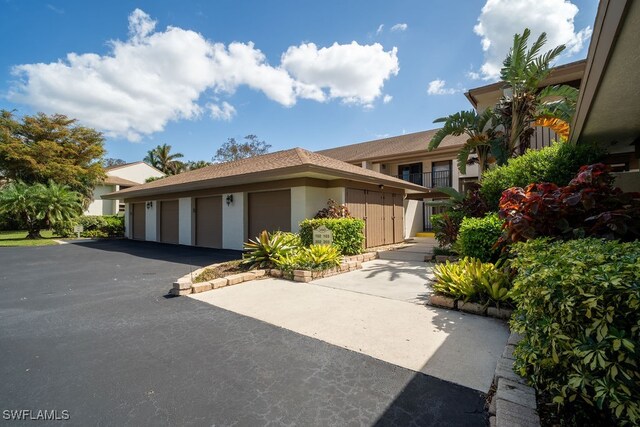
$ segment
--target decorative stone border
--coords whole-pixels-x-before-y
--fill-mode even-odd
[[[428,305],[437,307],[457,310],[472,314],[487,316],[507,320],[511,317],[513,310],[505,308],[490,307],[476,303],[464,302],[463,300],[459,300],[439,294],[434,293],[429,298]]]
[[[515,333],[511,333],[502,355],[497,364],[494,376],[495,392],[489,405],[490,425],[498,427],[507,426],[540,427],[540,420],[537,410],[537,405],[535,389],[526,385],[526,381],[513,371],[514,356],[513,351],[517,342],[523,338]]]
[[[180,278],[173,283],[173,286],[169,293],[175,296],[179,296],[204,292],[253,280],[268,277],[282,278],[300,282],[308,283],[315,279],[327,277],[363,268],[362,263],[378,258],[377,252],[368,252],[360,255],[343,257],[341,264],[337,267],[321,271],[297,270],[287,273],[277,269],[269,269],[253,270],[246,272],[234,274],[221,278],[215,279],[205,282],[193,283],[193,279],[208,268],[214,267],[225,263],[215,264],[198,269]]]

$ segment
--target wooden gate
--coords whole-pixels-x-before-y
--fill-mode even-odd
[[[345,194],[345,202],[352,216],[358,218],[365,220],[365,247],[371,247],[402,242],[404,239],[403,227],[404,211],[402,194],[347,188]]]

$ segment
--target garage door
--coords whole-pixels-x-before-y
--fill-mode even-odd
[[[404,238],[403,233],[403,220],[404,214],[402,194],[386,193],[375,191],[347,188],[346,191],[346,203],[352,216],[357,218],[361,218],[365,220],[365,247],[371,247],[402,242]]]
[[[145,203],[131,203],[132,215],[132,235],[133,239],[140,240],[145,240]]]
[[[290,190],[280,190],[276,191],[248,193],[249,238],[252,239],[259,235],[262,230],[273,231],[279,230],[284,231],[291,231],[291,194]]]
[[[215,197],[197,198],[195,202],[196,206],[195,235],[197,246],[201,246],[215,248],[222,248],[222,196],[213,196]]]
[[[160,241],[166,243],[179,244],[179,204],[177,200],[173,201],[164,201],[160,202]]]

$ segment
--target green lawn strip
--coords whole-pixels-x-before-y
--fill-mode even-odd
[[[45,230],[41,231],[42,239],[26,239],[27,231],[18,230],[20,231],[0,231],[0,247],[19,246],[35,246],[54,245],[59,244],[53,240],[55,239],[59,239],[59,236],[54,236],[52,230]]]

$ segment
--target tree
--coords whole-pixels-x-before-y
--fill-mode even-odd
[[[198,169],[211,165],[211,163],[203,160],[200,160],[196,161],[189,161],[185,163],[185,167],[186,171],[189,171]]]
[[[8,181],[22,181],[27,184],[46,183],[51,180],[59,184],[68,186],[72,190],[80,193],[87,204],[91,198],[94,186],[103,180],[105,176],[101,160],[105,151],[103,146],[104,140],[102,134],[93,129],[77,125],[77,121],[63,115],[55,114],[50,116],[42,113],[32,116],[24,116],[20,119],[15,118],[12,112],[1,110],[0,115],[0,174]]]
[[[45,185],[40,183],[29,184],[19,181],[15,181],[4,187],[0,192],[0,215],[10,215],[17,219],[20,225],[28,230],[27,238],[33,239],[41,238],[40,231],[71,220],[82,214],[82,195],[77,192],[71,191],[68,186],[60,185],[52,181]]]
[[[529,49],[528,43],[531,32],[527,27],[522,34],[515,34],[513,45],[504,61],[501,71],[501,80],[507,84],[511,94],[502,97],[495,109],[498,121],[503,126],[504,138],[503,148],[505,158],[523,154],[529,147],[535,124],[549,126],[561,134],[568,135],[569,124],[574,113],[578,92],[575,88],[565,85],[549,86],[540,91],[539,87],[551,72],[551,64],[565,49],[565,45],[560,45],[542,54],[541,50],[547,40],[546,33],[542,33]]]
[[[491,149],[499,142],[497,133],[495,132],[493,122],[494,117],[493,112],[490,108],[479,114],[473,110],[459,112],[446,117],[436,119],[433,123],[444,123],[443,127],[435,133],[428,146],[429,151],[436,149],[445,137],[449,135],[458,136],[466,133],[468,138],[458,154],[458,168],[462,174],[466,173],[466,166],[469,161],[469,156],[475,154],[477,157],[480,178],[487,165]]]
[[[539,53],[546,42],[546,34],[542,33],[532,46],[528,49],[529,29],[525,29],[522,35],[516,34],[513,45],[503,63],[501,78],[507,88],[511,89],[512,94],[503,96],[494,108],[488,108],[480,114],[474,111],[462,111],[434,121],[445,124],[433,137],[428,146],[428,150],[435,150],[446,136],[467,134],[469,137],[458,155],[458,164],[460,171],[465,173],[470,154],[476,154],[479,166],[479,180],[490,159],[494,159],[498,165],[506,164],[508,159],[523,154],[529,148],[531,137],[534,131],[533,125],[548,126],[561,136],[568,136],[569,124],[574,113],[577,100],[577,89],[565,85],[549,86],[539,91],[539,87],[551,72],[551,63],[566,47],[561,45],[543,54]]]
[[[103,167],[107,168],[115,166],[125,165],[126,161],[123,160],[118,158],[106,158],[102,160]]]
[[[222,145],[217,151],[213,159],[214,162],[228,162],[264,154],[266,154],[272,146],[264,141],[260,141],[256,135],[251,134],[244,137],[245,142],[238,143],[234,138],[228,138],[227,142]]]
[[[174,175],[178,174],[184,170],[185,164],[177,159],[184,157],[182,153],[171,153],[172,146],[167,144],[159,145],[148,152],[147,155],[143,160],[150,165],[158,169],[168,175]]]

